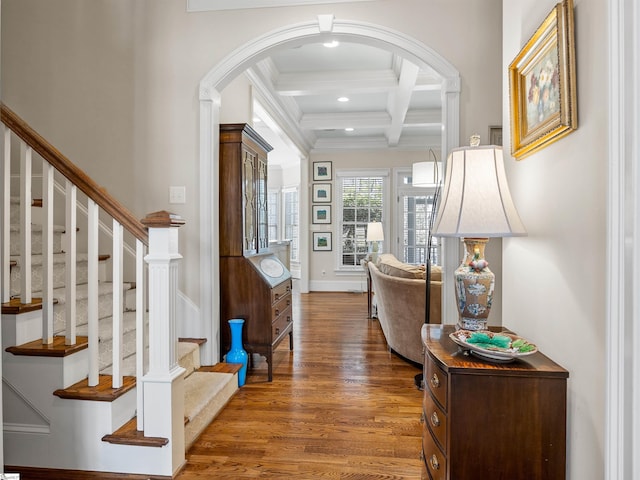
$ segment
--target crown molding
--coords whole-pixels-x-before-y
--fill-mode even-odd
[[[371,1],[374,0],[187,0],[187,12],[198,12],[227,10],[248,9],[261,8],[301,6],[328,4],[347,3]]]

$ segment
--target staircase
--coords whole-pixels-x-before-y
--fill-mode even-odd
[[[200,349],[203,339],[176,339],[175,309],[177,294],[177,228],[184,222],[165,211],[150,215],[141,224],[87,177],[5,106],[1,106],[4,131],[2,234],[2,363],[4,427],[4,463],[14,471],[26,468],[116,472],[171,477],[183,464],[185,451],[237,390],[237,366],[223,364],[201,367]],[[42,156],[42,201],[32,201],[32,154]],[[20,148],[20,175],[10,175],[12,134],[17,137]],[[134,238],[135,248],[124,242],[124,231]],[[98,254],[98,247],[110,243],[109,254]],[[111,229],[101,218],[112,216]],[[53,205],[56,190],[63,201]],[[64,225],[56,225],[53,221],[64,216]],[[83,200],[78,200],[77,188],[81,188]],[[124,282],[125,274],[134,278]],[[87,220],[77,221],[85,213]]]

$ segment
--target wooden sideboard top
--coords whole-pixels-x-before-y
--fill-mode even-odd
[[[449,334],[455,331],[455,325],[424,324],[422,328],[422,340],[429,353],[434,360],[443,370],[450,372],[513,376],[540,376],[564,378],[568,378],[569,372],[540,352],[519,358],[509,363],[492,362],[471,354],[458,345],[449,338]],[[490,330],[514,333],[506,328],[497,327]]]

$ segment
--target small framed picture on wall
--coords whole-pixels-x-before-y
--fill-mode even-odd
[[[319,183],[317,184],[313,184],[313,202],[320,203],[331,203],[331,183]]]
[[[332,232],[313,232],[313,251],[332,251]]]
[[[331,205],[312,205],[312,224],[331,224]]]
[[[313,181],[327,181],[332,180],[332,161],[325,161],[323,162],[313,162]]]

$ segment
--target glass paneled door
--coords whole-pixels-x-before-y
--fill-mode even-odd
[[[432,216],[435,215],[434,204],[435,187],[412,187],[410,174],[406,175],[400,174],[398,180],[398,209],[397,213],[398,225],[396,226],[398,234],[397,256],[404,262],[414,264],[425,264],[427,256],[427,242]],[[440,239],[434,236],[431,240],[431,265],[440,264]]]

